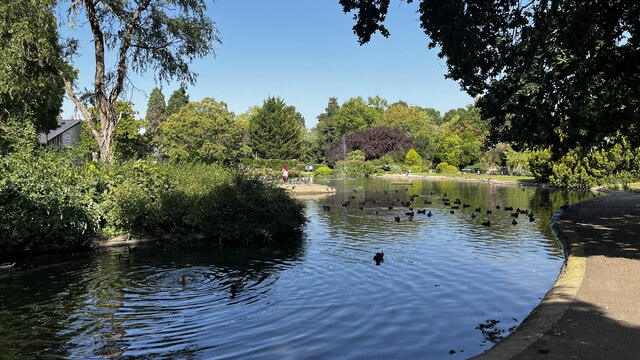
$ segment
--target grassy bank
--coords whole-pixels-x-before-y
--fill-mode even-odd
[[[73,155],[48,151],[37,151],[26,153],[16,153],[0,158],[0,258],[8,258],[17,254],[57,251],[67,251],[90,248],[96,241],[120,235],[131,236],[182,236],[195,233],[216,241],[235,242],[245,244],[266,239],[276,240],[281,236],[296,233],[304,223],[303,205],[291,197],[287,192],[218,165],[192,164],[179,165],[159,164],[152,161],[133,161],[107,167],[94,163],[81,163],[74,159]]]

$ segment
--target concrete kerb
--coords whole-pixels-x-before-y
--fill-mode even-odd
[[[559,220],[563,212],[557,212],[552,218],[552,229],[556,237],[564,246],[566,259],[560,274],[551,288],[546,294],[542,300],[519,326],[516,330],[492,348],[477,356],[472,359],[511,359],[526,349],[539,339],[554,325],[559,321],[568,309],[582,283],[585,274],[586,260],[584,250],[577,233],[571,228],[569,223]]]

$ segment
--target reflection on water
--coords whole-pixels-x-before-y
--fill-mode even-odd
[[[309,222],[303,239],[273,248],[243,249],[169,244],[141,247],[123,256],[113,253],[71,255],[48,260],[33,267],[24,264],[0,272],[0,345],[6,358],[113,358],[124,357],[281,359],[326,358],[465,358],[481,352],[491,345],[491,338],[505,336],[535,306],[553,282],[562,264],[562,249],[549,230],[549,219],[554,208],[590,195],[525,188],[452,182],[415,181],[410,185],[394,185],[379,179],[330,181],[339,190],[336,195],[320,200],[306,200]],[[514,218],[515,208],[535,214],[535,222],[523,213]],[[377,267],[373,255],[384,250],[384,261]],[[413,196],[412,211],[406,206]],[[480,224],[490,219],[489,228]]]

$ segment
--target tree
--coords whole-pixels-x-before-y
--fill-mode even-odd
[[[324,113],[320,114],[317,118],[318,122],[313,131],[318,133],[314,138],[319,142],[311,147],[318,150],[316,152],[321,153],[320,157],[322,158],[325,156],[330,144],[338,137],[337,131],[334,118],[340,109],[336,96],[329,98],[327,106]]]
[[[377,120],[376,125],[381,126],[383,125],[401,129],[413,136],[423,128],[432,125],[431,121],[427,113],[416,107],[409,107],[406,103],[400,102],[399,103],[395,103],[388,107],[381,118]]]
[[[302,154],[304,135],[304,119],[300,113],[296,111],[295,107],[286,105],[283,99],[276,97],[270,97],[264,101],[263,105],[250,120],[250,142],[252,150],[257,157],[269,159],[290,159],[301,158]]]
[[[382,113],[377,109],[369,106],[362,97],[348,99],[340,108],[333,118],[334,125],[337,131],[338,136],[370,128],[374,122],[381,117]]]
[[[407,134],[401,130],[383,126],[380,126],[353,133],[335,140],[331,145],[327,154],[327,163],[333,166],[338,161],[346,159],[347,154],[355,150],[362,150],[367,160],[377,159],[392,151],[401,150],[403,156],[412,146],[411,138]]]
[[[161,123],[166,119],[167,115],[167,110],[164,95],[161,89],[155,87],[150,94],[147,109],[146,115],[145,119],[147,123],[147,132],[150,134],[156,133],[155,132],[160,123]]]
[[[115,109],[116,103],[123,93],[125,84],[130,70],[140,74],[151,68],[156,70],[156,79],[160,81],[175,79],[188,83],[194,83],[197,75],[190,70],[189,64],[195,57],[202,57],[214,51],[212,44],[219,41],[212,21],[205,15],[206,5],[204,0],[80,0],[72,2],[67,11],[69,23],[74,27],[84,22],[79,21],[80,15],[85,16],[92,35],[93,50],[95,58],[95,70],[91,95],[92,105],[97,107],[99,127],[94,126],[89,108],[75,88],[75,71],[60,66],[55,70],[64,82],[67,95],[80,111],[99,147],[101,161],[111,163],[113,156],[113,138],[121,116]],[[65,50],[69,60],[75,55],[79,44],[78,40],[72,39],[67,41]],[[114,53],[115,62],[112,66],[107,65],[107,53]]]
[[[59,114],[64,94],[64,85],[58,76],[50,70],[54,67],[62,66],[61,51],[58,45],[58,35],[56,21],[49,1],[42,0],[19,1],[15,0],[0,1],[0,48],[2,52],[0,59],[0,149],[10,146],[12,134],[19,130],[8,127],[30,126],[24,123],[31,122],[37,131],[44,132],[58,127],[56,118]],[[35,138],[31,139],[35,146]]]
[[[173,92],[168,101],[166,111],[167,116],[177,113],[181,108],[189,103],[189,97],[186,92],[185,88],[181,86],[181,87]]]
[[[477,103],[483,118],[491,122],[490,142],[506,141],[536,148],[551,147],[559,154],[578,145],[589,147],[600,143],[617,132],[628,135],[634,143],[640,143],[640,86],[640,51],[638,30],[640,26],[640,3],[633,1],[582,1],[560,0],[523,2],[518,1],[442,0],[421,0],[419,7],[421,25],[430,40],[430,47],[439,49],[439,56],[447,61],[448,77],[460,82],[463,89],[472,96],[478,96]],[[385,37],[390,34],[383,24],[391,0],[340,0],[345,12],[356,11],[354,30],[362,44],[367,42],[372,34],[379,30]]]
[[[156,141],[160,149],[171,161],[178,162],[203,161],[209,163],[214,162],[233,163],[249,154],[249,149],[243,140],[244,128],[240,122],[235,120],[235,115],[227,109],[227,105],[223,102],[219,102],[211,98],[206,98],[201,101],[189,103],[159,125]]]

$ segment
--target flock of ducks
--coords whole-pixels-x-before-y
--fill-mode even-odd
[[[405,209],[404,215],[408,221],[413,221],[415,216],[420,215],[424,215],[431,218],[434,214],[431,210],[424,208],[414,210],[415,205],[432,205],[433,201],[428,198],[419,199],[421,196],[417,194],[410,194],[407,201],[401,200],[399,196],[383,207],[390,211],[399,208]],[[484,213],[486,217],[491,216],[495,210],[502,210],[510,213],[511,223],[514,226],[518,224],[518,220],[525,218],[530,222],[535,222],[535,216],[533,212],[527,209],[514,208],[510,206],[495,205],[495,209],[485,209]],[[444,207],[448,208],[450,214],[454,214],[458,211],[471,208],[471,204],[462,202],[461,198],[455,198],[452,202],[447,193],[438,194],[431,192],[429,196],[438,198]],[[352,195],[349,199],[343,202],[340,206],[348,208],[355,204],[360,210],[377,203],[375,199],[365,197],[363,201],[356,202],[356,196]],[[378,266],[384,261],[384,252],[377,252],[373,258]],[[473,209],[470,215],[472,219],[482,215],[483,210],[480,206]],[[486,218],[481,223],[482,226],[489,227],[492,225],[490,218]],[[404,220],[401,215],[398,215],[393,217],[395,222],[399,223]],[[331,207],[328,205],[323,205],[323,211],[330,211]],[[394,194],[384,189],[384,195],[392,195]],[[566,203],[560,209],[566,209],[569,205]],[[358,189],[352,189],[354,194],[358,192]],[[379,215],[381,210],[376,210],[376,215]],[[405,194],[410,190],[405,188]],[[399,189],[394,192],[399,194]],[[374,205],[376,208],[381,206]]]

